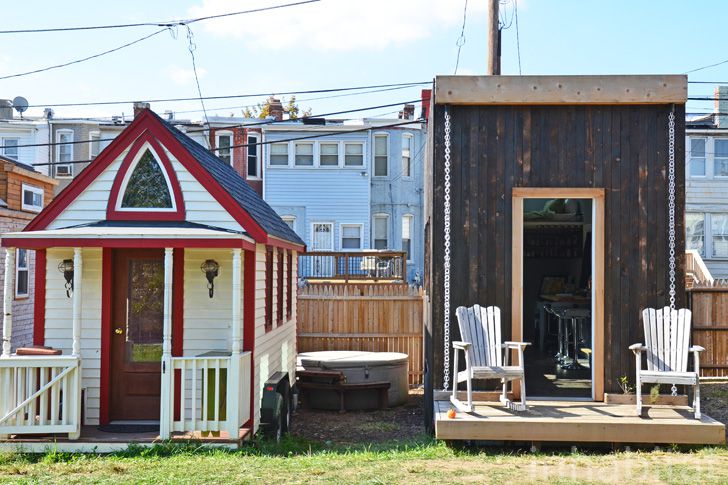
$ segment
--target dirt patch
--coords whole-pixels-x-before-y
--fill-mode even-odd
[[[420,437],[425,433],[423,409],[423,390],[411,390],[406,404],[382,410],[364,411],[353,411],[345,413],[330,411],[307,409],[298,409],[294,415],[291,430],[291,434],[296,437],[328,444],[345,445],[356,445],[384,443],[394,441],[407,441]]]
[[[728,427],[728,381],[717,383],[701,383],[700,387],[701,391],[701,411],[714,419],[723,423]]]

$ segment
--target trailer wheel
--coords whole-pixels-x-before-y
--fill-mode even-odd
[[[282,399],[279,399],[273,415],[273,418],[269,424],[268,422],[263,430],[264,437],[279,443],[283,434],[283,403]]]

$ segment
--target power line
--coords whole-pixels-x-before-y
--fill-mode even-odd
[[[148,22],[121,24],[100,25],[94,26],[65,27],[38,29],[0,30],[0,34],[38,33],[78,31],[126,28],[151,26],[164,27],[184,26],[193,23],[213,19],[267,11],[317,2],[321,0],[304,0],[298,2],[283,4],[260,8],[214,15],[183,20],[174,20],[155,22]]]
[[[694,72],[700,71],[706,69],[718,66],[724,64],[728,63],[728,59],[715,63],[690,70],[684,72],[684,74],[688,74]]]
[[[188,48],[191,58],[193,70],[200,102],[201,104],[206,123],[209,125],[209,122],[207,114],[199,80],[198,72],[197,72],[195,55],[196,45],[194,41],[194,37],[190,26],[186,24],[188,43]]]
[[[226,95],[212,96],[202,97],[206,100],[243,98],[259,97],[279,95],[313,94],[348,91],[399,86],[413,87],[419,85],[425,85],[432,84],[432,81],[422,81],[420,82],[395,83],[334,88],[293,91],[277,91],[258,93]],[[67,103],[49,103],[29,105],[29,107],[66,107],[89,106],[131,104],[140,100],[139,98],[132,100],[105,101]],[[198,101],[200,97],[187,97],[185,98],[169,98],[147,99],[141,100],[149,103]]]
[[[454,74],[458,74],[457,73],[460,58],[461,50],[466,41],[465,35],[465,31],[467,14],[468,0],[465,0],[464,4],[463,15],[463,19],[461,31],[460,35],[456,42],[457,50],[456,62],[454,72]]]
[[[519,71],[519,75],[523,74],[522,73],[521,64],[521,56],[520,45],[519,30],[518,15],[517,4],[517,0],[513,0],[514,2],[514,11],[516,30],[517,50],[517,54]]]

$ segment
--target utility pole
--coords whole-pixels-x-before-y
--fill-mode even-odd
[[[489,0],[488,13],[489,17],[488,30],[488,70],[487,74],[492,75],[500,75],[500,31],[498,27],[499,19],[499,0]]]

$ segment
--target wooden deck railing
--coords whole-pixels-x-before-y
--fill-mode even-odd
[[[68,433],[70,439],[76,439],[80,436],[81,416],[80,358],[73,356],[18,356],[14,356],[0,358],[0,436],[14,434]]]
[[[405,281],[407,277],[406,258],[406,252],[369,251],[341,252],[313,251],[300,255],[298,265],[298,277],[309,280],[343,281],[342,282],[367,280],[376,281]]]
[[[230,356],[172,357],[173,376],[170,396],[173,396],[173,408],[170,428],[172,432],[211,432],[227,431],[232,439],[237,438],[237,431],[249,418],[249,403],[251,360],[251,352],[245,352],[239,356],[237,362]]]
[[[697,250],[686,250],[686,286],[689,288],[695,285],[711,285],[714,283],[714,279]]]

